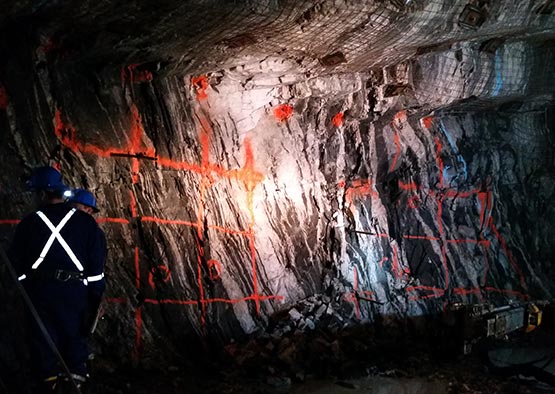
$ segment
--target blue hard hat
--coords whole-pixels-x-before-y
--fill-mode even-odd
[[[72,195],[69,200],[70,202],[82,204],[92,208],[95,213],[99,212],[96,203],[96,199],[92,193],[84,189],[74,189]]]
[[[34,169],[32,174],[30,178],[27,182],[27,187],[31,190],[63,191],[70,189],[63,183],[61,173],[53,167],[45,166]]]

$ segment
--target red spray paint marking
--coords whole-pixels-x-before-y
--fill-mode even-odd
[[[338,128],[342,126],[343,125],[344,117],[344,113],[342,112],[338,112],[332,119],[332,124],[336,127]]]
[[[287,104],[281,104],[274,108],[273,112],[274,116],[277,120],[282,122],[287,120],[292,116],[293,112],[293,108],[291,105]]]
[[[157,266],[152,268],[149,272],[148,278],[148,282],[151,288],[153,289],[155,288],[154,275],[156,274],[157,278],[162,280],[165,284],[166,283],[170,280],[171,274],[171,273],[168,267],[164,265],[159,265]]]
[[[139,83],[148,82],[152,81],[153,77],[152,73],[147,70],[137,70],[139,64],[131,64],[125,67],[122,67],[121,74],[121,79],[123,84],[127,80],[133,83]]]
[[[444,185],[443,184],[444,180],[443,179],[444,164],[441,158],[441,152],[442,146],[440,141],[439,138],[435,138],[436,150],[436,162],[438,166],[439,170],[439,188],[442,189]]]
[[[420,188],[419,187],[415,182],[405,183],[403,181],[399,180],[398,183],[398,185],[401,190],[410,191],[416,191]]]
[[[209,276],[212,281],[216,281],[216,280],[220,279],[221,275],[222,269],[220,262],[212,259],[207,262],[209,272]]]
[[[136,362],[140,359],[141,335],[142,333],[142,307],[138,307],[135,311],[135,323],[136,329],[135,344],[134,353],[133,355]]]
[[[412,195],[407,202],[407,206],[408,205],[410,209],[416,209],[420,206],[421,200],[419,196],[417,195]]]
[[[0,224],[16,225],[20,223],[21,220],[17,219],[2,219],[4,220],[0,220]]]
[[[209,85],[208,77],[205,75],[201,75],[197,77],[192,77],[191,81],[191,85],[192,85],[196,92],[196,96],[198,101],[204,100],[208,98],[206,91]]]
[[[427,241],[439,241],[440,238],[436,237],[427,236],[413,235],[403,235],[403,238],[408,239],[429,240]]]
[[[360,307],[359,298],[356,294],[362,293],[362,295],[372,301],[375,301],[375,293],[371,291],[361,291],[358,289],[359,285],[358,280],[358,272],[355,267],[354,274],[354,281],[353,292],[348,292],[343,295],[343,299],[348,302],[353,302],[355,306],[355,312],[357,319],[361,320],[361,314]]]
[[[145,304],[162,305],[166,304],[175,305],[198,305],[198,301],[190,300],[183,300],[165,299],[161,300],[155,299],[146,299],[144,300]]]
[[[374,186],[370,182],[370,180],[364,179],[359,179],[351,182],[351,186],[346,189],[345,194],[346,201],[350,204],[352,203],[354,199],[361,199],[369,196],[372,198],[379,198],[379,194],[375,189],[374,191]]]
[[[464,288],[454,288],[453,290],[454,294],[461,295],[476,294],[481,295],[481,289],[479,288],[472,288],[468,289]]]
[[[380,268],[383,268],[383,263],[389,260],[389,258],[387,257],[383,257],[379,262]]]
[[[133,190],[130,190],[130,204],[131,216],[135,218],[136,217],[137,217],[136,201],[135,196]]]
[[[489,227],[490,227],[502,248],[504,252],[508,258],[513,268],[519,277],[521,287],[524,289],[527,289],[527,287],[524,276],[513,257],[512,254],[508,248],[504,238],[500,234],[491,217],[490,218],[489,223]]]
[[[109,218],[105,217],[107,218],[98,218],[96,219],[97,223],[101,224],[102,223],[114,223],[125,224],[129,224],[129,220],[122,218]]]
[[[9,103],[9,101],[7,93],[5,88],[1,83],[0,86],[0,110],[4,110],[8,107]]]
[[[399,136],[398,132],[396,131],[394,136],[394,140],[396,147],[396,152],[389,170],[389,172],[392,172],[396,167],[398,159],[401,153],[401,147],[400,143]]]
[[[104,300],[109,303],[122,304],[127,304],[128,300],[124,298],[116,298],[112,297],[110,298],[105,298]]]
[[[428,130],[432,127],[433,121],[433,116],[427,116],[420,119],[422,127]]]

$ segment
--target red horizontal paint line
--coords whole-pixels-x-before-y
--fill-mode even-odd
[[[410,191],[415,191],[419,189],[419,186],[414,182],[406,183],[400,180],[399,179],[398,184],[399,188],[403,190]]]
[[[198,301],[194,300],[185,300],[165,299],[160,300],[154,299],[145,299],[144,302],[148,304],[153,304],[157,305],[162,304],[183,305],[198,305]]]
[[[466,198],[473,197],[474,195],[478,195],[481,192],[480,189],[476,189],[468,191],[460,191],[453,189],[448,189],[443,192],[443,193],[446,197],[457,198]]]
[[[187,226],[196,227],[198,226],[198,223],[190,222],[188,221],[176,220],[163,219],[155,217],[148,216],[144,216],[140,218],[142,222],[152,222],[160,224],[168,224],[183,225]]]
[[[517,291],[506,289],[501,289],[490,287],[485,287],[484,290],[491,292],[495,292],[503,294],[515,296],[524,299],[528,299],[531,297],[528,295]]]
[[[0,224],[11,224],[9,225],[19,224],[21,220],[17,219],[3,219],[5,220],[0,220]]]
[[[438,298],[443,296],[444,294],[444,292],[443,289],[441,293],[434,293],[426,295],[420,296],[412,296],[407,299],[410,301],[415,301],[433,298]]]
[[[454,288],[453,291],[455,294],[460,295],[477,294],[481,294],[481,291],[483,291],[479,288]]]
[[[104,298],[104,301],[110,303],[125,304],[129,301],[127,299],[123,298]]]
[[[250,296],[238,299],[226,299],[218,298],[206,299],[201,302],[206,303],[219,303],[217,302],[226,303],[230,303],[232,304],[245,301],[265,301],[274,299],[277,300],[282,300],[285,298],[282,296],[274,296],[276,295],[268,296],[261,296],[254,295]]]
[[[445,289],[441,288],[434,287],[430,286],[411,286],[406,288],[406,291],[409,292],[417,290],[431,291],[443,294],[445,291]]]
[[[414,235],[403,235],[403,238],[408,239],[417,239],[433,241],[438,241],[441,239],[437,237],[426,236]]]
[[[113,218],[106,217],[102,218],[98,218],[96,219],[97,223],[112,223],[129,224],[129,220],[128,219],[120,218]]]
[[[449,239],[445,241],[448,243],[453,243],[457,244],[462,243],[473,243],[483,245],[489,248],[490,242],[489,240],[471,239]]]

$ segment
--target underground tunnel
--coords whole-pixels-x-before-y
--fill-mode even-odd
[[[555,392],[555,344],[551,302],[555,289],[555,205],[555,2],[551,0],[293,0],[95,1],[19,0],[5,3],[0,18],[0,241],[6,251],[22,218],[36,210],[34,196],[25,185],[35,167],[51,166],[59,170],[68,186],[92,191],[101,211],[93,216],[106,237],[105,291],[91,344],[89,393],[514,393]],[[28,337],[24,329],[28,306],[4,256],[1,261],[0,392],[32,393]]]

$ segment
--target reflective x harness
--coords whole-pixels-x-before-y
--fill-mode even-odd
[[[64,217],[56,227],[53,224],[43,212],[39,211],[36,212],[37,214],[53,233],[50,236],[36,261],[34,263],[31,267],[35,271],[43,261],[48,253],[55,239],[56,238],[80,273],[83,272],[84,268],[79,260],[73,252],[70,247],[60,234],[60,232],[65,225],[77,210],[73,207]],[[102,272],[101,274],[92,276],[82,279],[83,283],[87,286],[89,282],[100,281],[105,276]],[[18,279],[21,281],[28,277],[25,275],[21,275]],[[57,274],[63,271],[57,269],[55,277],[56,279],[60,279]],[[67,278],[69,279],[69,274]]]

